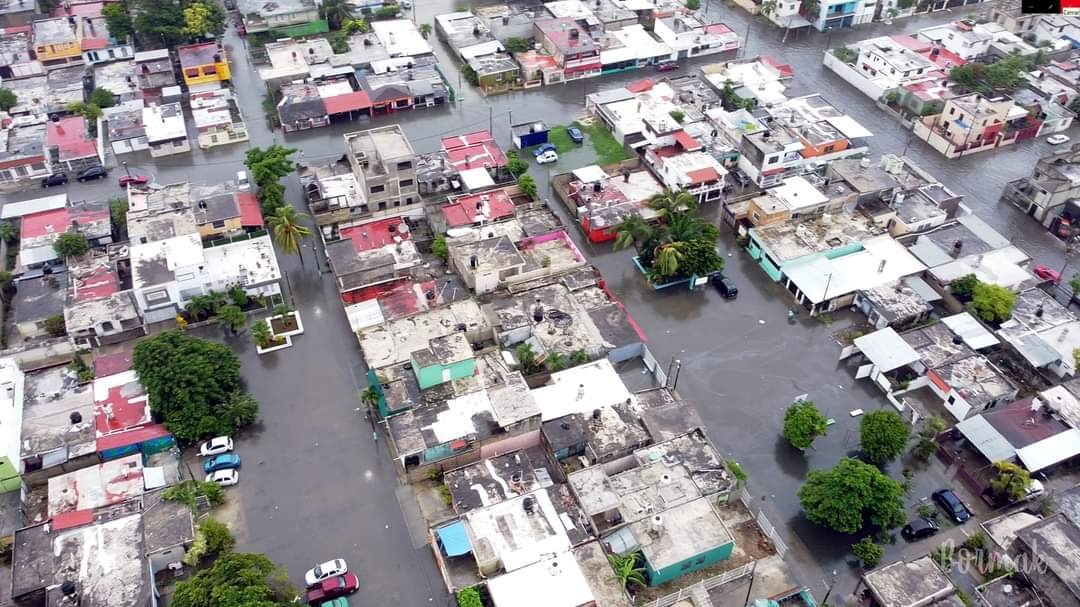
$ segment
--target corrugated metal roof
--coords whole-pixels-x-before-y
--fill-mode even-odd
[[[886,328],[858,338],[854,341],[854,345],[882,372],[887,372],[917,361],[921,358],[917,352],[891,328]]]
[[[979,415],[965,420],[956,425],[957,430],[991,462],[1011,460],[1017,452],[1004,436],[989,423],[983,416]]]
[[[1036,472],[1055,464],[1064,461],[1080,454],[1080,430],[1071,429],[1016,451],[1017,456],[1026,469],[1030,472]]]
[[[975,350],[991,347],[1001,343],[996,337],[967,312],[963,312],[942,319],[943,323],[957,335],[961,337],[966,345]]]

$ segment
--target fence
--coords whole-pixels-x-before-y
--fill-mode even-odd
[[[662,597],[648,604],[647,607],[669,607],[700,592],[707,592],[722,585],[750,576],[753,570],[754,563],[750,562],[736,569],[730,570],[713,577],[702,580],[677,592]]]
[[[755,518],[755,519],[762,531],[773,543],[777,553],[782,558],[785,556],[788,549],[786,544],[775,527],[768,519],[764,512],[764,508],[758,507],[755,515],[754,500],[744,487],[740,490],[739,500]]]

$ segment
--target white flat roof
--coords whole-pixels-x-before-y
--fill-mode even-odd
[[[1015,455],[1016,451],[1009,441],[981,415],[976,415],[957,424],[956,428],[970,443],[991,462],[1008,461]]]
[[[503,46],[498,40],[493,40],[470,46],[459,49],[459,52],[466,62],[477,57],[495,54],[504,50]]]
[[[1023,448],[1016,451],[1017,456],[1026,469],[1030,472],[1036,472],[1055,464],[1064,461],[1080,454],[1080,430],[1073,428]]]
[[[465,188],[469,191],[474,191],[494,186],[495,183],[487,169],[483,167],[479,167],[471,169],[467,169],[458,173]]]
[[[886,234],[869,239],[863,243],[863,250],[833,259],[818,257],[811,261],[784,268],[784,273],[811,302],[815,304],[861,290],[872,289],[924,271],[926,267],[902,245]]]
[[[639,24],[635,24],[608,33],[613,37],[618,40],[627,48],[633,51],[632,57],[640,59],[649,59],[670,56],[673,51],[669,45],[655,38]]]
[[[465,516],[466,528],[477,561],[497,558],[505,571],[511,572],[545,560],[548,555],[565,553],[571,546],[566,529],[546,490],[540,489],[531,493],[468,512]],[[527,497],[534,501],[534,513],[530,515],[525,511],[523,501]]]
[[[1028,261],[1029,256],[1013,244],[978,256],[972,255],[933,268],[929,271],[941,282],[946,284],[969,274],[975,274],[980,281],[995,284],[1015,291],[1026,282],[1034,278],[1021,264]]]
[[[576,169],[572,171],[573,176],[584,183],[599,181],[606,181],[608,179],[608,175],[604,172],[602,168],[595,164]]]
[[[800,209],[823,204],[830,199],[806,179],[800,176],[796,176],[784,180],[781,184],[770,189],[769,192],[784,201],[791,211],[796,212]]]
[[[347,306],[345,308],[346,313],[351,329],[354,333],[366,328],[381,325],[384,321],[380,306],[376,298]]]
[[[874,135],[854,119],[846,115],[834,116],[826,118],[826,121],[843,134],[846,138],[850,139],[865,138]]]
[[[510,573],[488,580],[488,589],[495,607],[576,607],[593,603],[594,597],[587,580],[572,553],[565,552]]]
[[[622,403],[632,399],[631,394],[610,362],[606,358],[552,374],[551,379],[555,384],[534,389],[532,393],[541,411],[543,421],[547,421],[575,413],[591,413],[593,410]]]
[[[398,56],[413,56],[431,54],[433,49],[423,38],[418,31],[416,26],[412,21],[404,19],[385,21],[375,21],[371,23],[371,28],[387,52],[391,57]]]
[[[895,330],[890,327],[854,339],[854,345],[882,372],[887,372],[920,360],[921,356],[904,340],[897,334]]]
[[[965,311],[955,315],[943,318],[942,322],[957,335],[961,337],[968,346],[975,350],[979,350],[999,344],[999,340],[970,314]]]
[[[67,194],[57,194],[50,196],[42,197],[24,201],[5,203],[0,211],[0,219],[7,219],[21,217],[26,215],[64,208],[67,204],[68,198]]]
[[[420,429],[430,431],[435,436],[439,443],[446,443],[476,433],[477,429],[473,420],[486,413],[492,418],[496,417],[486,390],[480,390],[459,397],[445,400],[446,408],[435,415],[436,419],[432,424]]]

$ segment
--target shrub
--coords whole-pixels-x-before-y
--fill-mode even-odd
[[[456,597],[458,607],[482,607],[480,592],[476,587],[469,587],[458,591]]]
[[[864,537],[858,542],[852,545],[852,550],[855,556],[868,568],[873,568],[880,562],[884,555],[884,551],[882,547],[873,541],[872,537]]]

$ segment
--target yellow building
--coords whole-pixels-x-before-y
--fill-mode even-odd
[[[32,30],[34,49],[38,61],[44,64],[69,61],[81,59],[82,55],[81,43],[77,34],[76,29],[65,17],[33,21]]]
[[[199,234],[205,240],[224,236],[241,231],[243,227],[240,205],[234,193],[228,192],[194,201],[193,210]]]
[[[180,61],[184,82],[189,88],[203,85],[229,81],[231,77],[227,56],[223,48],[212,42],[187,45],[177,47],[177,53]]]

